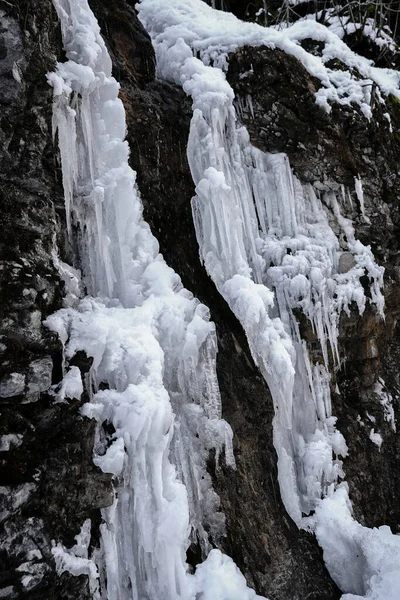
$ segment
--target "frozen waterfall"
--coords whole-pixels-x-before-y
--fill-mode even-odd
[[[308,514],[343,474],[339,457],[347,455],[347,447],[342,435],[335,428],[335,418],[331,412],[328,365],[330,351],[333,362],[339,363],[338,342],[338,323],[341,310],[349,312],[350,303],[355,302],[361,314],[367,301],[359,278],[366,272],[371,283],[372,301],[383,316],[383,269],[375,264],[371,250],[356,240],[351,222],[341,216],[337,194],[346,193],[338,184],[334,189],[327,184],[321,193],[309,184],[304,186],[293,176],[287,155],[282,154],[268,155],[251,145],[247,131],[238,121],[233,103],[234,94],[224,75],[226,47],[214,48],[211,66],[209,50],[204,50],[203,60],[193,56],[193,47],[201,49],[201,35],[208,35],[211,30],[203,25],[207,17],[222,21],[225,13],[217,13],[197,0],[186,3],[176,1],[167,9],[162,9],[158,0],[141,0],[140,17],[152,36],[156,50],[160,76],[180,83],[193,100],[193,113],[188,144],[188,159],[196,189],[192,204],[201,260],[218,288],[243,326],[255,361],[268,384],[275,406],[274,442],[277,453],[280,490],[287,512],[300,526],[303,514]],[[294,314],[295,309],[301,310],[310,321],[320,342],[323,362],[312,366]],[[347,241],[341,245],[329,224],[326,207],[330,208]],[[345,273],[339,273],[339,259],[344,250],[352,255],[353,266]],[[230,47],[234,46],[239,22],[235,18],[230,34],[226,32]],[[189,7],[204,19],[194,18]],[[253,26],[256,35],[265,28]],[[230,27],[229,14],[225,28]],[[203,29],[195,28],[201,21]]]
[[[226,462],[234,468],[230,427],[221,417],[221,406],[215,360],[217,348],[214,324],[209,321],[209,310],[184,289],[177,274],[167,266],[159,252],[157,242],[142,217],[142,208],[134,173],[128,165],[129,147],[124,139],[126,129],[124,108],[118,96],[119,85],[111,75],[111,62],[97,24],[86,0],[53,0],[60,20],[67,60],[47,77],[54,90],[53,122],[60,149],[69,236],[76,241],[83,269],[83,282],[89,295],[80,299],[78,285],[68,291],[65,307],[47,320],[47,326],[58,333],[64,344],[66,369],[71,357],[80,349],[94,360],[85,385],[91,397],[81,412],[99,422],[95,462],[104,472],[114,474],[115,503],[103,512],[102,551],[90,567],[89,560],[58,549],[55,553],[60,568],[76,574],[88,572],[94,597],[106,597],[110,599],[189,600],[201,592],[202,598],[212,600],[219,594],[225,598],[257,598],[229,557],[209,548],[209,533],[216,539],[224,532],[224,519],[206,467],[209,450],[224,451]],[[186,552],[191,540],[199,540],[206,561],[191,576],[186,563]],[[73,367],[64,375],[64,389],[83,388]]]
[[[366,273],[370,284],[370,300],[380,317],[384,317],[383,268],[376,264],[371,250],[356,239],[352,223],[341,214],[340,201],[348,198],[349,192],[338,182],[302,185],[291,172],[288,156],[266,154],[251,145],[248,133],[238,120],[234,106],[234,94],[225,77],[228,54],[246,44],[276,46],[297,57],[311,74],[319,78],[323,86],[316,94],[316,102],[329,111],[329,102],[356,102],[367,119],[372,115],[360,82],[351,79],[352,91],[337,86],[329,69],[293,42],[307,36],[325,42],[324,60],[337,52],[345,64],[359,64],[362,73],[375,80],[383,93],[391,89],[398,98],[398,73],[371,69],[367,60],[355,56],[334,34],[316,24],[298,23],[281,31],[241,22],[232,15],[216,11],[199,0],[171,0],[167,6],[159,0],[140,0],[139,16],[152,38],[156,53],[159,76],[181,85],[193,101],[193,113],[188,144],[188,158],[196,191],[192,205],[201,261],[245,330],[253,357],[268,384],[274,403],[274,443],[278,457],[278,475],[282,499],[289,514],[298,525],[315,531],[331,575],[342,590],[348,592],[345,599],[366,597],[381,600],[396,592],[400,578],[400,542],[387,529],[369,530],[353,521],[346,483],[338,483],[344,475],[340,458],[347,454],[347,443],[335,426],[336,420],[331,411],[329,365],[339,367],[338,332],[340,312],[349,312],[353,302],[363,314],[367,300],[360,278]],[[321,362],[312,364],[296,318],[295,310],[300,310],[311,323],[321,348]],[[364,202],[360,180],[355,179],[355,190],[365,220]],[[332,221],[340,233],[338,238],[330,227]],[[356,574],[351,565],[358,560]],[[342,256],[347,257],[344,269]]]
[[[115,494],[113,505],[102,511],[101,550],[88,557],[90,523],[85,522],[70,552],[58,544],[53,551],[59,570],[88,574],[93,597],[114,600],[249,600],[258,598],[230,558],[210,547],[209,534],[215,539],[224,534],[224,518],[205,463],[212,449],[234,468],[231,428],[221,417],[221,403],[216,372],[217,336],[207,308],[194,298],[159,253],[158,243],[143,219],[140,197],[129,161],[124,108],[118,96],[119,85],[111,75],[111,61],[87,0],[53,0],[61,25],[67,60],[47,77],[54,90],[53,121],[60,149],[68,231],[80,257],[82,280],[74,269],[64,307],[46,321],[64,342],[65,374],[59,397],[80,397],[84,386],[77,368],[67,366],[76,352],[83,351],[94,360],[84,385],[90,397],[81,412],[98,423],[94,462],[105,472],[113,475]],[[297,524],[315,531],[333,579],[348,593],[345,598],[383,598],[392,581],[394,566],[400,555],[399,541],[384,528],[369,531],[353,520],[340,458],[348,451],[331,410],[329,365],[339,365],[338,326],[340,313],[356,303],[361,314],[368,302],[359,278],[366,273],[369,277],[371,301],[383,316],[383,269],[376,265],[371,250],[356,239],[352,223],[340,213],[340,196],[349,193],[339,184],[302,185],[293,174],[286,154],[268,155],[253,147],[234,110],[234,94],[225,77],[228,53],[244,44],[272,44],[297,57],[323,85],[315,101],[329,111],[331,102],[355,101],[369,119],[370,109],[364,87],[347,80],[341,88],[332,84],[330,70],[296,44],[310,33],[304,23],[281,33],[241,22],[196,0],[140,0],[139,15],[154,42],[160,76],[181,85],[194,102],[187,154],[196,190],[192,205],[201,261],[246,332],[252,354],[271,391],[275,409],[274,442],[277,451],[280,489],[287,511]],[[387,93],[397,94],[398,79],[389,70],[384,74],[356,57],[340,42],[341,57]],[[312,364],[296,318],[299,309],[309,320],[321,345],[321,362]],[[205,559],[192,575],[186,562],[186,551],[192,541],[198,541]],[[340,46],[334,35],[318,25],[317,32],[332,54]],[[348,269],[339,268],[343,252],[352,258]],[[339,239],[331,229],[332,218],[341,232]],[[355,180],[357,197],[362,195],[361,181]],[[68,267],[56,259],[60,273]],[[355,555],[357,570],[349,574]]]

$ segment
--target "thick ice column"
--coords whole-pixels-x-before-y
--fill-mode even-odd
[[[205,557],[209,549],[209,534],[216,540],[224,533],[224,519],[206,467],[209,451],[214,449],[217,459],[224,447],[226,462],[234,468],[231,428],[221,417],[221,403],[216,371],[216,334],[207,309],[183,288],[179,278],[158,253],[158,244],[142,217],[142,207],[133,172],[128,165],[129,147],[124,139],[126,126],[123,106],[118,97],[118,84],[111,76],[111,63],[95,19],[86,0],[55,0],[68,60],[47,77],[54,90],[53,120],[60,147],[69,234],[77,237],[85,284],[91,295],[81,300],[71,295],[68,306],[48,319],[47,324],[64,342],[67,361],[80,349],[94,360],[86,382],[90,400],[82,409],[83,414],[98,421],[99,428],[94,460],[101,469],[114,476],[115,498],[113,506],[103,511],[102,540],[105,573],[99,579],[104,583],[107,579],[107,597],[117,600],[144,598],[151,600],[188,600],[203,592],[203,581],[189,574],[185,555],[191,539],[198,540]],[[253,598],[238,572],[241,589]]]

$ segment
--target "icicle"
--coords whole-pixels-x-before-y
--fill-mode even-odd
[[[368,217],[367,218],[365,214],[364,197],[362,182],[361,180],[358,175],[358,177],[354,177],[356,195],[360,205],[360,210],[363,217],[365,221],[369,223],[370,221]]]

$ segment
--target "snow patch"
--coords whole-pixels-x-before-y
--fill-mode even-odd
[[[23,440],[23,435],[19,434],[8,434],[4,435],[0,435],[0,451],[8,451],[12,448],[14,447],[18,447],[22,444]]]
[[[369,435],[370,440],[376,445],[377,445],[379,449],[381,448],[383,441],[382,436],[377,432],[375,432],[374,428],[372,428]]]

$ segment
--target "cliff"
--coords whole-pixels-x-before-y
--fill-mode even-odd
[[[112,477],[94,465],[92,457],[96,438],[96,423],[79,412],[91,394],[87,387],[79,400],[54,401],[64,374],[63,346],[55,333],[42,324],[45,319],[61,308],[76,271],[82,268],[78,245],[68,237],[58,145],[52,134],[52,90],[45,77],[64,56],[59,22],[51,0],[0,2],[0,85],[1,121],[0,180],[2,236],[0,403],[1,598],[91,598],[88,576],[57,572],[53,549],[57,542],[70,549],[85,520],[91,519],[90,557],[100,546],[101,511],[113,502]],[[399,533],[399,435],[395,427],[398,411],[400,333],[397,322],[400,303],[400,230],[398,161],[400,117],[399,100],[390,95],[385,105],[374,102],[370,121],[356,108],[335,104],[329,114],[316,104],[314,95],[320,84],[297,59],[277,48],[243,46],[229,55],[227,80],[235,92],[235,106],[255,148],[268,153],[286,153],[298,180],[327,192],[342,185],[350,190],[351,202],[344,200],[339,209],[353,224],[357,237],[365,246],[370,245],[377,264],[384,267],[385,319],[370,302],[361,316],[355,302],[340,316],[339,339],[340,369],[329,351],[330,388],[333,414],[350,450],[343,463],[356,519],[367,527],[389,525],[393,533]],[[159,242],[161,255],[181,278],[184,287],[209,308],[218,339],[217,371],[222,403],[222,415],[232,428],[236,470],[227,466],[211,452],[206,463],[225,518],[225,536],[209,534],[209,543],[231,556],[252,588],[273,600],[337,599],[342,595],[327,570],[315,535],[297,527],[289,517],[281,499],[273,434],[274,405],[269,387],[256,364],[243,328],[200,261],[191,204],[195,189],[186,153],[193,103],[180,86],[157,79],[154,47],[130,0],[89,1],[112,59],[113,76],[120,82],[120,94],[126,113],[131,168],[135,169],[146,221]],[[309,319],[299,311],[295,313],[313,365],[322,362],[322,347]],[[203,559],[201,545],[193,540],[187,552],[187,562],[193,570]],[[80,351],[67,364],[79,368],[83,376],[89,372],[93,360]],[[364,207],[354,188],[355,178],[362,181]],[[366,275],[362,283],[368,299],[370,282]],[[381,445],[374,443],[371,432],[379,432]]]

